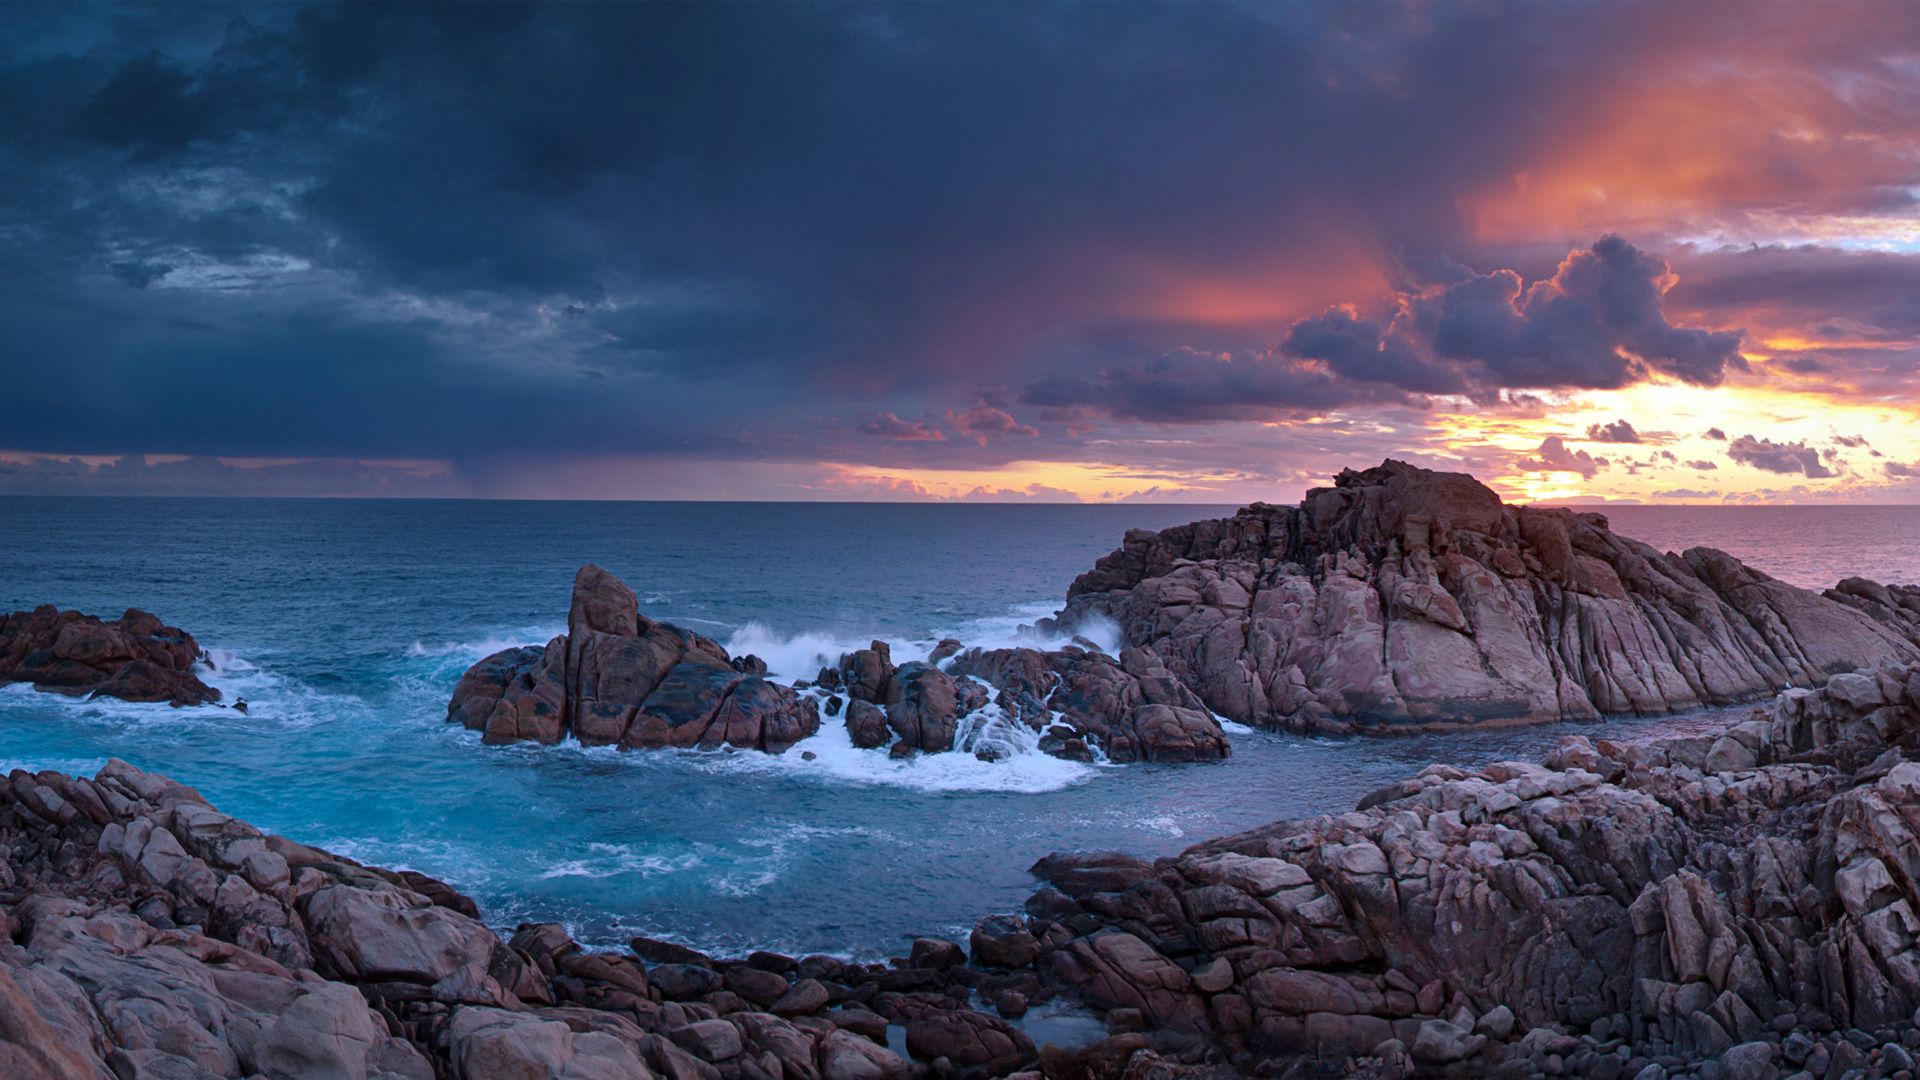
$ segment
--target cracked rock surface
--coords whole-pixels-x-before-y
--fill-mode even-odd
[[[1291,508],[1255,503],[1233,516],[1153,532],[1138,530],[1073,583],[1057,626],[1077,626],[1097,617],[1117,622],[1126,645],[1151,651],[1214,711],[1238,722],[1300,730],[1343,731],[1587,719],[1607,714],[1655,714],[1753,700],[1882,661],[1920,661],[1920,594],[1856,580],[1823,594],[1786,585],[1713,548],[1667,554],[1613,532],[1601,514],[1508,505],[1471,477],[1390,461],[1365,471],[1347,471]]]
[[[1244,1071],[1280,1075],[1295,1067],[1359,1069],[1374,1074],[1701,1076],[1901,1075],[1920,1035],[1920,665],[1834,675],[1821,690],[1790,690],[1747,720],[1710,735],[1629,744],[1571,736],[1541,763],[1500,763],[1472,773],[1440,764],[1367,797],[1356,811],[1270,825],[1151,863],[1111,853],[1051,856],[1034,869],[1052,884],[1028,901],[1042,974],[1103,1010],[1136,1010],[1152,1025],[1197,1033]]]

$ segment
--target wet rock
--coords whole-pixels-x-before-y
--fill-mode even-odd
[[[885,642],[876,640],[866,649],[858,650],[842,658],[839,670],[839,681],[851,698],[884,707],[897,699],[897,689],[894,678],[895,670],[890,653],[890,646]]]
[[[959,717],[954,680],[938,668],[911,663],[897,670],[892,680],[894,701],[886,706],[887,724],[899,737],[902,744],[927,752],[940,752],[954,749]]]
[[[1028,929],[1024,918],[1010,915],[993,915],[982,918],[974,927],[969,938],[969,945],[975,962],[983,966],[1002,968],[1024,968],[1030,966],[1039,954],[1039,943]]]
[[[32,610],[0,615],[0,684],[24,681],[43,691],[75,695],[95,694],[140,702],[166,702],[179,707],[219,702],[221,692],[203,683],[194,669],[203,652],[191,635],[137,609],[130,609],[113,622],[44,604]]]
[[[569,735],[588,745],[616,745],[626,749],[738,747],[780,753],[819,730],[817,701],[767,679],[764,663],[753,657],[731,658],[720,644],[670,624],[647,619],[638,612],[633,591],[604,569],[588,564],[576,574],[567,632],[544,645],[507,649],[481,660],[462,677],[449,704],[448,720],[484,732],[484,741],[496,744],[527,740],[554,744]]]
[[[860,699],[853,699],[848,704],[845,715],[845,725],[854,746],[864,749],[871,749],[885,746],[893,739],[885,710],[878,706]]]
[[[676,1001],[695,1001],[722,988],[722,977],[716,972],[703,966],[687,964],[662,964],[654,967],[648,973],[650,983],[658,990],[664,999]]]

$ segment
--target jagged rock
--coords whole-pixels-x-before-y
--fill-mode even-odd
[[[914,749],[929,752],[954,750],[959,718],[954,680],[946,673],[929,665],[909,664],[896,669],[891,680],[893,701],[886,706],[887,723],[903,744]]]
[[[564,658],[567,650],[564,635],[543,646],[530,646],[508,649],[488,656],[467,671],[454,690],[448,718],[468,728],[484,732],[483,741],[491,745],[526,740],[553,745],[566,735]]]
[[[866,649],[859,650],[842,657],[838,673],[838,681],[853,699],[884,706],[898,700],[894,666],[892,662],[889,644],[876,640]]]
[[[969,947],[976,962],[984,966],[1003,968],[1022,968],[1030,966],[1038,956],[1039,944],[1028,928],[1024,919],[1010,915],[991,915],[981,919],[972,930],[969,939]]]
[[[521,646],[490,655],[468,670],[454,690],[447,719],[484,732],[485,742],[557,742],[569,735],[588,745],[616,745],[624,749],[741,747],[780,753],[819,729],[817,702],[765,678],[765,665],[754,658],[731,658],[720,644],[667,623],[640,616],[633,591],[604,569],[588,564],[576,574],[567,632],[543,646]]]
[[[1365,810],[1281,823],[1201,844],[1153,865],[1111,854],[1048,857],[1034,871],[1054,885],[1030,901],[1045,976],[1100,1009],[1140,1009],[1152,1028],[1194,1030],[1245,1072],[1281,1072],[1293,1056],[1362,1055],[1393,1039],[1428,1069],[1474,1072],[1518,1056],[1540,1072],[1551,1057],[1568,1073],[1622,1075],[1634,1055],[1665,1070],[1710,1060],[1722,1075],[1774,1075],[1774,1042],[1803,1022],[1849,1036],[1820,1044],[1788,1037],[1784,1052],[1811,1065],[1820,1054],[1862,1062],[1920,1008],[1920,1001],[1920,710],[1920,665],[1888,665],[1811,690],[1791,691],[1720,732],[1634,744],[1569,736],[1543,763],[1504,762],[1473,772],[1437,765],[1370,798]]]
[[[192,636],[139,609],[128,609],[119,619],[109,622],[74,611],[62,611],[49,604],[31,610],[0,615],[0,683],[29,682],[38,690],[74,695],[98,695],[142,702],[167,702],[179,707],[219,702],[221,693],[203,682],[192,669],[204,654]]]
[[[1390,461],[1363,472],[1348,471],[1292,508],[1255,503],[1228,519],[1200,521],[1155,533],[1138,530],[1073,583],[1056,629],[1101,616],[1117,622],[1127,644],[1153,653],[1214,712],[1247,724],[1336,731],[1657,713],[1748,700],[1887,660],[1920,660],[1920,590],[1891,590],[1853,579],[1825,596],[1783,584],[1711,548],[1668,555],[1612,532],[1600,514],[1507,505],[1473,478]]]
[[[886,746],[892,738],[884,708],[857,698],[847,702],[844,722],[854,747],[870,749]]]
[[[949,672],[993,687],[1002,713],[1044,734],[1040,749],[1060,756],[1081,757],[1090,739],[1114,762],[1157,761],[1180,762],[1215,760],[1230,756],[1231,748],[1216,719],[1197,696],[1175,678],[1157,656],[1145,650],[1128,649],[1118,658],[1075,646],[1049,652],[1026,648],[962,651],[949,658]]]
[[[965,1002],[980,973],[927,944],[899,962],[946,966],[892,967],[762,953],[729,963],[668,942],[635,938],[631,955],[582,950],[558,923],[524,924],[505,942],[475,918],[472,901],[418,873],[385,871],[258,831],[212,808],[194,790],[115,760],[92,779],[15,771],[0,784],[0,875],[0,1077],[68,1080],[184,1076],[340,1077],[355,1080],[464,1080],[527,1076],[606,1080],[894,1080],[915,1071],[885,1047],[889,1020],[855,1003],[870,1001],[921,1032],[911,1040],[991,1077],[1033,1064],[1031,1041]]]

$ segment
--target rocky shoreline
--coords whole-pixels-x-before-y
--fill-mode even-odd
[[[1099,616],[1120,625],[1118,657],[1088,647],[975,649],[953,640],[902,664],[881,641],[784,686],[756,659],[639,612],[633,590],[594,565],[576,576],[566,635],[488,656],[460,679],[447,714],[487,741],[785,751],[834,723],[857,748],[994,757],[1015,746],[1105,761],[1205,761],[1229,753],[1217,716],[1295,730],[1376,731],[1672,711],[1785,691],[1723,731],[1639,743],[1571,737],[1540,762],[1505,762],[1471,772],[1440,763],[1365,797],[1353,811],[1274,823],[1151,862],[1118,852],[1055,853],[1032,867],[1041,886],[1018,913],[987,913],[965,944],[927,937],[885,964],[761,952],[730,960],[644,937],[620,953],[584,949],[557,923],[491,929],[469,898],[432,877],[372,867],[247,826],[178,783],[115,760],[93,778],[13,771],[0,792],[0,1078],[337,1077],[382,1080],[663,1077],[667,1080],[1170,1080],[1236,1076],[1570,1076],[1744,1080],[1915,1076],[1920,1033],[1920,591],[1852,578],[1821,594],[1789,587],[1706,548],[1666,555],[1613,534],[1599,515],[1506,507],[1474,481],[1388,462],[1284,509],[1256,504],[1233,518],[1137,534],[1075,582],[1056,630]],[[220,700],[194,673],[202,654],[192,637],[136,610],[113,622],[45,607],[0,618],[0,682],[188,706]],[[1106,1034],[1078,1047],[1037,1046],[1022,1017],[1047,1002],[1089,1010]]]
[[[1571,736],[1541,763],[1500,763],[1472,773],[1440,764],[1367,797],[1355,811],[1269,825],[1150,863],[1119,853],[1060,853],[1033,867],[1044,884],[1019,914],[984,917],[966,945],[928,938],[886,965],[762,953],[724,962],[672,943],[638,938],[626,954],[584,951],[556,924],[524,924],[503,941],[456,890],[419,874],[387,872],[256,830],[215,810],[189,788],[114,761],[93,779],[15,771],[0,788],[0,1074],[25,1077],[264,1076],[438,1077],[667,1075],[679,1080],[997,1076],[1038,1071],[1052,1077],[1407,1075],[1800,1077],[1911,1076],[1920,1029],[1920,668],[1888,665],[1785,694],[1750,719],[1705,736],[1626,744]],[[1011,1020],[1058,995],[1101,1015],[1111,1034],[1087,1047],[1041,1049]]]

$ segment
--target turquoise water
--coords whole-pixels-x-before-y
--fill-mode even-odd
[[[543,641],[563,627],[572,572],[596,560],[633,584],[645,610],[767,657],[778,671],[809,675],[818,658],[880,635],[911,651],[948,634],[976,644],[1016,639],[1019,625],[1052,610],[1068,582],[1131,527],[1162,527],[1209,513],[1192,507],[1075,507],[0,499],[0,611],[46,602],[109,614],[137,605],[193,632],[217,657],[209,682],[251,702],[251,712],[66,700],[16,686],[0,690],[0,766],[90,772],[114,755],[196,786],[220,807],[258,825],[371,862],[433,873],[475,896],[491,923],[560,919],[585,941],[612,945],[643,932],[728,951],[757,947],[879,955],[919,933],[961,933],[981,913],[1014,909],[1034,885],[1025,868],[1049,850],[1098,847],[1167,854],[1198,840],[1282,818],[1346,809],[1364,793],[1440,759],[1466,764],[1539,754],[1567,733],[1652,734],[1721,722],[1699,717],[1355,741],[1236,733],[1232,760],[1217,765],[1088,767],[1033,755],[993,764],[954,754],[901,763],[847,746],[835,727],[788,755],[487,747],[443,721],[447,693],[468,663],[505,644]],[[1767,531],[1700,511],[1647,526],[1729,547]],[[1858,541],[1830,552],[1913,574],[1912,554],[1860,548]],[[1803,549],[1818,546],[1819,510],[1777,528]],[[1912,535],[1913,511],[1890,511],[1896,518],[1857,535]]]

